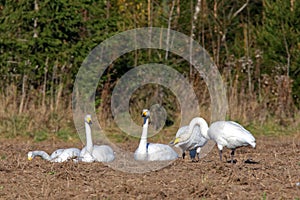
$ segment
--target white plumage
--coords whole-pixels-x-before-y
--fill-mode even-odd
[[[142,135],[140,141],[139,145],[134,154],[134,158],[137,160],[158,161],[173,160],[178,158],[178,156],[176,152],[168,145],[163,144],[147,143],[148,126],[150,114],[150,110],[144,109],[142,113],[142,116],[144,120]]]
[[[72,159],[76,159],[79,157],[80,151],[78,148],[68,148],[66,149],[58,149],[53,152],[50,156],[44,151],[32,151],[28,152],[28,160],[32,160],[34,157],[38,156],[42,158],[51,162],[64,162]]]
[[[202,132],[207,132],[208,126],[205,120],[199,117],[195,117],[197,118],[192,119],[189,125],[190,126],[186,126],[182,127],[177,131],[175,141],[174,139],[173,144],[177,147],[181,148],[183,152],[183,157],[184,159],[185,151],[190,151],[190,155],[191,155],[191,151],[195,151],[196,149],[198,159],[199,161],[199,154],[201,150],[201,146],[202,147],[207,143],[208,139],[203,136]],[[193,161],[194,161],[194,157],[191,157]]]
[[[86,162],[91,162],[95,161],[100,162],[109,162],[113,161],[115,157],[113,149],[110,146],[106,145],[93,145],[91,132],[91,128],[90,126],[92,123],[91,119],[91,115],[86,115],[85,120],[86,140],[86,146],[81,150],[79,158],[79,161]]]
[[[220,160],[222,160],[222,151],[223,147],[226,147],[232,150],[231,155],[231,161],[233,164],[233,160],[235,149],[239,147],[251,145],[254,149],[256,145],[255,139],[251,133],[238,123],[231,121],[217,121],[213,123],[209,126],[208,133],[207,132],[208,137],[216,142],[219,150]]]
[[[71,159],[76,159],[74,160],[75,162],[78,158],[80,154],[80,150],[77,148],[66,148],[68,149],[63,149],[63,151],[52,159],[51,162],[63,162],[67,161]]]
[[[175,139],[174,144],[178,144],[183,149],[188,149],[188,147],[194,145],[195,138],[203,138],[207,140],[214,140],[217,144],[219,151],[220,160],[222,160],[222,150],[224,146],[232,150],[231,153],[231,161],[233,164],[233,160],[236,147],[237,148],[250,145],[255,148],[256,144],[255,139],[251,133],[238,123],[231,121],[217,121],[211,124],[209,128],[205,120],[198,117],[193,119],[190,123],[188,133],[184,133],[179,137]],[[200,127],[200,132],[192,131],[195,125]],[[202,136],[196,136],[199,132]],[[204,139],[202,145],[206,143]]]

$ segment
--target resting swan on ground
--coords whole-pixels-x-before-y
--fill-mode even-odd
[[[144,119],[142,134],[139,145],[134,154],[134,158],[137,160],[157,161],[161,161],[172,160],[179,158],[178,157],[177,153],[168,145],[153,143],[147,143],[148,126],[150,114],[150,110],[144,109],[142,113],[143,121]]]
[[[51,154],[50,156],[44,151],[32,151],[28,152],[28,160],[32,160],[34,157],[38,156],[42,158],[51,162],[64,162],[73,159],[73,160],[78,158],[80,153],[80,150],[77,148],[69,148],[65,149],[58,149]]]
[[[198,160],[200,159],[200,155],[201,147],[202,147],[207,143],[208,139],[203,136],[202,132],[206,131],[207,133],[208,126],[205,120],[199,117],[195,117],[197,118],[192,119],[189,125],[190,126],[186,126],[182,127],[177,131],[175,140],[171,143],[175,145],[177,147],[181,148],[183,152],[182,156],[184,159],[185,155],[185,151],[189,151],[190,152],[190,156],[193,162],[195,161],[195,156],[197,155]]]
[[[91,115],[86,115],[85,120],[86,140],[86,146],[81,150],[79,158],[79,161],[86,162],[91,162],[95,161],[100,162],[110,162],[114,160],[114,158],[115,158],[113,149],[110,146],[106,145],[93,145],[92,139],[91,128],[92,121],[91,120]]]

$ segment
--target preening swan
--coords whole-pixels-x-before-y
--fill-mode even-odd
[[[44,151],[32,151],[28,152],[28,160],[32,160],[33,158],[37,156],[42,157],[42,158],[51,162],[64,162],[72,159],[76,159],[79,157],[80,151],[78,148],[69,148],[65,149],[58,149],[51,154],[50,156]]]
[[[178,157],[177,153],[168,145],[151,143],[147,143],[148,126],[150,114],[150,110],[144,109],[142,113],[142,116],[144,120],[142,132],[142,134],[139,145],[134,154],[134,158],[137,160],[157,161],[172,160],[177,159]]]
[[[172,142],[176,147],[180,147],[182,149],[183,153],[183,159],[185,155],[185,151],[189,150],[192,161],[195,161],[196,154],[199,161],[199,155],[202,147],[207,143],[208,139],[203,136],[202,132],[207,132],[208,126],[205,120],[199,117],[195,117],[197,118],[192,119],[189,125],[190,126],[186,126],[182,127],[177,131],[175,140]]]
[[[220,160],[222,160],[222,150],[224,146],[232,150],[231,153],[231,163],[233,163],[234,153],[236,148],[251,145],[254,149],[256,145],[255,139],[251,133],[238,123],[231,121],[217,121],[213,123],[212,123],[209,128],[207,134],[208,135],[210,139],[214,140],[217,144],[219,151]]]
[[[114,160],[114,158],[115,158],[113,149],[110,146],[106,145],[93,145],[92,139],[91,128],[92,121],[91,119],[91,115],[86,115],[85,120],[86,141],[86,146],[81,150],[79,158],[79,161],[88,162],[98,161],[99,162],[110,162]]]

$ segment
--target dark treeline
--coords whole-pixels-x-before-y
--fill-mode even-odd
[[[270,118],[276,118],[285,125],[287,119],[293,119],[299,107],[300,86],[300,1],[292,0],[245,0],[241,1],[229,0],[193,0],[189,1],[177,0],[108,0],[58,1],[20,0],[18,1],[0,1],[0,70],[1,118],[10,118],[16,115],[36,112],[44,114],[46,122],[53,122],[53,113],[66,110],[70,113],[71,96],[75,77],[84,59],[92,49],[106,39],[120,32],[136,28],[148,26],[170,28],[190,36],[200,43],[209,53],[219,69],[228,89],[229,111],[229,118],[234,118],[238,120],[263,122]],[[206,94],[205,84],[192,68],[178,56],[170,54],[165,60],[165,52],[153,50],[140,50],[121,57],[107,69],[105,76],[101,80],[96,103],[101,104],[102,118],[109,118],[110,94],[118,78],[132,67],[151,62],[164,63],[172,66],[192,80],[199,94]],[[209,95],[203,95],[200,102],[203,107],[209,107]],[[147,91],[154,94],[158,87],[148,87]],[[174,101],[169,99],[164,104],[175,110],[170,103]],[[52,125],[49,129],[59,130],[59,125]],[[60,117],[54,117],[58,122]],[[23,123],[31,121],[28,119]]]

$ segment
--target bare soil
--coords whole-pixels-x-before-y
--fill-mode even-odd
[[[75,163],[71,162],[61,163],[52,163],[38,158],[31,161],[27,161],[27,152],[31,150],[44,150],[50,153],[59,148],[76,147],[81,148],[82,144],[78,142],[47,141],[36,143],[22,139],[1,139],[0,154],[0,199],[300,199],[300,186],[295,185],[300,181],[300,134],[294,136],[276,137],[257,137],[257,148],[241,148],[236,151],[237,162],[233,164],[218,160],[218,151],[216,147],[205,157],[195,164],[189,158],[179,159],[163,169],[147,173],[140,174],[128,173],[114,170],[102,163]],[[230,157],[230,150],[224,150],[223,154],[228,161]],[[127,147],[131,146],[135,150],[134,144],[123,144]]]

